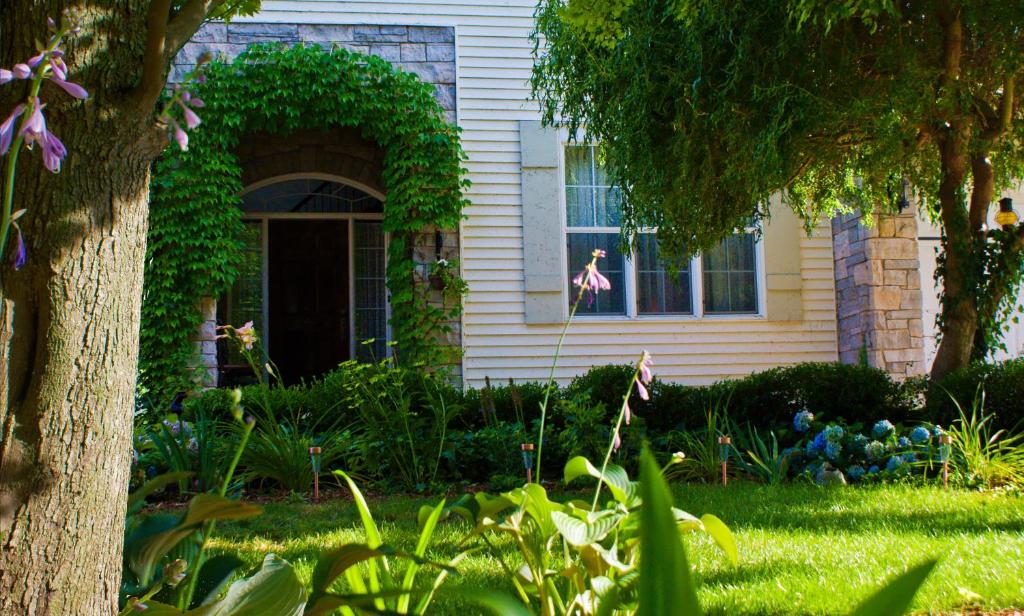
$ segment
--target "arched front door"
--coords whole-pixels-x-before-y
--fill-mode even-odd
[[[251,320],[264,341],[264,347],[288,384],[323,374],[352,357],[364,361],[383,358],[387,351],[387,310],[385,268],[386,243],[382,227],[383,204],[379,196],[330,176],[310,176],[279,178],[250,186],[242,195],[245,218],[245,259],[240,276],[233,288],[219,303],[219,319],[237,326]],[[224,346],[219,353],[220,385],[231,385],[252,380],[251,372],[236,350]]]

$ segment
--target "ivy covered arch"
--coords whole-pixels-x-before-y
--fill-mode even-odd
[[[228,289],[238,273],[241,256],[241,215],[242,167],[236,149],[243,134],[260,131],[284,135],[301,130],[353,127],[385,152],[380,180],[386,192],[383,227],[390,235],[387,272],[392,334],[399,360],[409,363],[434,360],[437,349],[433,341],[462,311],[458,296],[440,306],[427,302],[427,289],[416,283],[411,237],[426,228],[457,229],[465,202],[462,190],[467,186],[458,129],[447,122],[430,86],[379,58],[338,49],[326,50],[318,46],[254,45],[231,62],[213,62],[206,68],[206,80],[194,93],[204,101],[201,126],[191,133],[188,152],[170,151],[155,166],[151,188],[150,218],[140,352],[140,383],[156,401],[188,385],[194,352],[191,340],[203,321],[196,304],[204,297],[216,297]]]

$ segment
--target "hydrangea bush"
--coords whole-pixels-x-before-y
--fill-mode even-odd
[[[938,438],[942,433],[942,427],[925,423],[908,429],[886,419],[880,420],[865,431],[860,424],[844,425],[834,422],[824,423],[817,421],[814,414],[807,410],[800,410],[793,418],[792,425],[798,438],[797,442],[782,452],[789,457],[794,474],[812,479],[819,483],[856,483],[902,479],[914,474],[926,475],[941,464]]]

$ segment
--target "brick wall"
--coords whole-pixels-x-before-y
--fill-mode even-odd
[[[900,214],[879,216],[873,226],[866,226],[860,214],[838,216],[832,222],[835,270],[839,360],[845,363],[857,363],[865,352],[869,364],[882,369],[899,379],[923,374],[925,369],[923,337],[922,298],[920,286],[917,223],[913,207]]]

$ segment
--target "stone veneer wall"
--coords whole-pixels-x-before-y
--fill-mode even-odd
[[[318,44],[328,48],[336,46],[360,53],[379,56],[401,69],[415,74],[424,82],[433,85],[435,97],[450,123],[456,124],[456,83],[454,29],[450,27],[236,23],[232,24],[213,23],[204,25],[173,61],[170,82],[180,82],[202,53],[209,52],[225,60],[231,60],[253,43]],[[205,298],[198,303],[204,321],[195,339],[204,386],[216,386],[217,358],[214,332],[216,313],[216,300]],[[431,228],[415,234],[413,251],[419,284],[428,285],[429,272],[437,257],[435,229]],[[443,230],[440,258],[451,261],[459,258],[459,235],[457,230]],[[453,331],[444,336],[446,345],[461,348],[461,320],[448,322]],[[342,167],[339,161],[317,160],[316,167]],[[353,177],[375,189],[380,178]],[[461,381],[461,362],[446,366]],[[440,291],[430,290],[430,301],[436,305],[442,301]],[[252,169],[245,168],[247,183],[261,179],[252,176]],[[335,145],[333,141],[323,144],[328,154]],[[343,145],[350,145],[353,139],[346,134]],[[309,168],[304,171],[329,171],[329,169]],[[302,169],[288,169],[294,173]],[[299,156],[303,159],[317,157]]]
[[[835,217],[832,222],[835,270],[839,360],[845,363],[858,363],[864,351],[870,365],[884,370],[897,379],[920,375],[925,371],[917,225],[914,207],[900,214],[879,216],[873,226],[865,226],[860,213]]]

